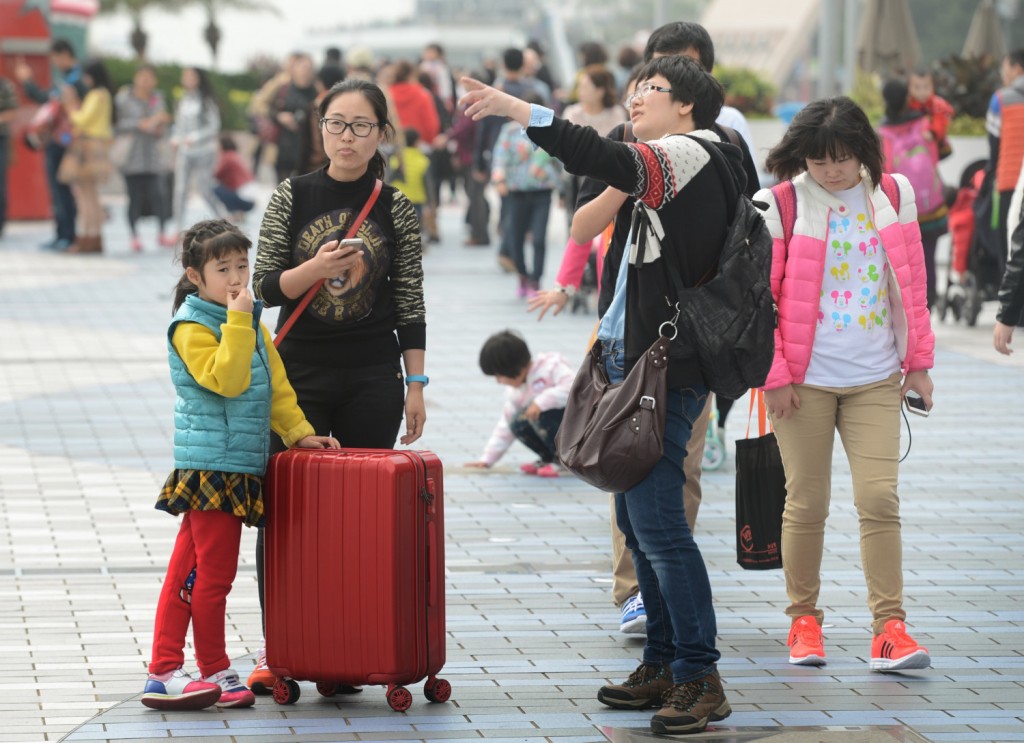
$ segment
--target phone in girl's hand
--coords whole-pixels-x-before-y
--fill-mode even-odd
[[[908,412],[924,417],[929,417],[929,412],[925,405],[923,398],[914,392],[907,392],[904,397],[904,406]]]

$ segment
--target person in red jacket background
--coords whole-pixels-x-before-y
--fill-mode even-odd
[[[252,172],[239,155],[236,144],[230,135],[222,134],[219,139],[220,151],[214,174],[216,182],[214,193],[224,204],[235,222],[243,221],[245,214],[254,208],[254,201],[245,198],[238,193],[241,188],[253,180]]]

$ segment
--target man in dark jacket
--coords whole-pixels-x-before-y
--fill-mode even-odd
[[[613,142],[588,127],[579,127],[555,117],[550,109],[527,103],[465,78],[467,114],[477,119],[490,115],[506,116],[526,127],[530,140],[564,163],[567,172],[599,179],[635,200],[630,238],[612,282],[614,290],[597,332],[610,382],[620,382],[661,334],[662,325],[673,320],[676,286],[696,287],[716,271],[736,204],[728,195],[742,191],[745,179],[739,150],[711,130],[725,98],[721,86],[693,59],[671,56],[654,60],[641,71],[629,107],[638,143]],[[633,555],[641,591],[647,598],[647,640],[641,664],[624,683],[602,686],[597,699],[616,709],[659,709],[650,722],[654,733],[696,733],[731,713],[717,669],[716,622],[707,570],[688,525],[680,495],[685,479],[683,465],[693,424],[705,406],[709,392],[694,350],[681,343],[670,344],[667,397],[660,401],[666,412],[662,458],[639,484],[615,497],[616,520]],[[713,160],[726,161],[727,171],[723,176]]]
[[[1000,354],[1009,355],[1013,352],[1010,346],[1015,327],[1024,323],[1024,209],[1022,209],[1022,219],[1013,233],[1010,243],[1010,253],[998,295],[999,307],[993,335],[994,347]]]

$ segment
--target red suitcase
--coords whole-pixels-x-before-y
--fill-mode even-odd
[[[322,695],[333,696],[339,685],[386,685],[388,702],[397,712],[409,709],[413,695],[403,686],[426,678],[425,695],[432,702],[446,702],[451,695],[450,683],[435,676],[445,663],[446,643],[442,464],[436,455],[425,451],[352,449],[332,450],[292,449],[271,458],[265,481],[268,512],[265,551],[267,664],[279,679],[272,692],[278,704],[291,704],[299,698],[298,680],[312,680]]]

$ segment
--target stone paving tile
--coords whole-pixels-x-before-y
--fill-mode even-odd
[[[67,740],[141,739],[141,734],[188,740],[458,740],[466,737],[587,743],[603,740],[598,725],[645,729],[650,712],[612,712],[594,700],[595,689],[606,680],[619,680],[635,667],[643,643],[620,635],[608,592],[608,501],[569,478],[545,482],[516,474],[529,453],[515,447],[500,467],[482,474],[459,466],[475,458],[501,406],[500,394],[475,366],[479,344],[498,327],[518,327],[535,350],[559,349],[575,364],[595,317],[569,314],[539,324],[523,312],[489,253],[459,248],[459,212],[444,209],[446,242],[425,258],[430,328],[428,426],[423,445],[439,452],[446,464],[449,663],[443,674],[453,683],[453,703],[428,706],[419,695],[412,711],[402,716],[388,709],[380,689],[368,689],[359,701],[332,704],[309,689],[292,708],[262,698],[255,709],[160,715],[129,699],[140,689],[151,640],[152,612],[176,525],[150,506],[169,465],[171,399],[163,337],[174,271],[164,254],[129,255],[113,223],[112,255],[97,259],[36,253],[40,226],[13,224],[4,243],[6,270],[0,281],[0,526],[0,662],[25,683],[0,683],[0,741],[53,739],[84,722]],[[822,590],[830,664],[824,669],[798,669],[786,663],[785,589],[780,572],[743,572],[734,565],[733,465],[704,474],[705,499],[696,534],[714,585],[726,688],[735,710],[722,730],[798,724],[905,724],[933,740],[1024,740],[1024,572],[1019,561],[1021,475],[1002,445],[1018,431],[1012,412],[1024,403],[1020,358],[996,359],[987,344],[990,306],[975,329],[941,325],[936,371],[938,407],[927,421],[912,420],[914,444],[901,472],[908,623],[935,656],[935,670],[891,678],[867,672],[864,662],[870,640],[848,467],[838,445]],[[244,530],[238,579],[228,602],[228,647],[245,674],[261,641],[254,572],[254,531]],[[729,418],[729,434],[743,436],[742,414]],[[1007,412],[991,409],[991,399],[1001,399]]]

